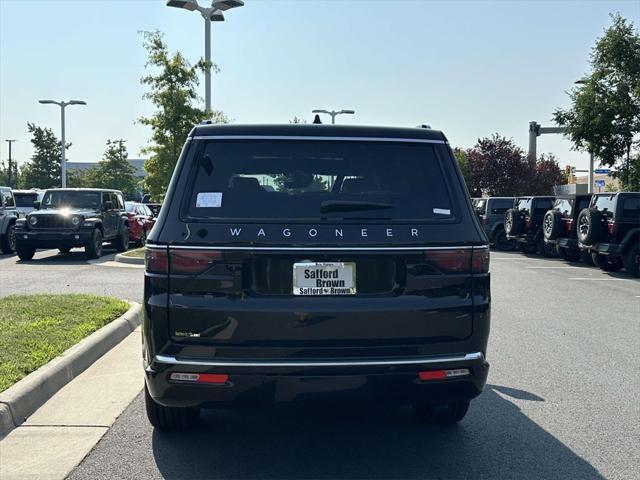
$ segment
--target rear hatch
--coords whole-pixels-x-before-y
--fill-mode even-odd
[[[182,198],[173,198],[157,244],[149,247],[148,272],[169,272],[168,292],[169,335],[177,342],[222,346],[327,347],[386,345],[411,345],[466,339],[473,329],[473,272],[487,273],[488,253],[449,150],[444,142],[281,139],[202,139],[191,145],[176,190],[186,192]],[[168,232],[182,232],[180,241],[171,238]]]

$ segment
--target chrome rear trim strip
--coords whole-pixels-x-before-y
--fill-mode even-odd
[[[191,137],[196,140],[297,140],[332,141],[381,142],[419,143],[440,144],[445,144],[446,142],[442,140],[383,137],[364,137],[314,136],[281,136],[259,135],[203,135]]]
[[[457,246],[435,247],[423,246],[425,247],[325,247],[321,246],[315,247],[280,247],[258,246],[203,246],[181,245],[170,245],[169,250],[231,250],[270,251],[414,251],[437,250],[479,249],[487,249],[487,246]],[[147,244],[145,248],[154,249],[167,249],[167,245],[153,245]]]
[[[262,361],[258,360],[252,361],[214,360],[200,360],[180,359],[174,356],[158,355],[154,356],[154,363],[183,366],[216,367],[253,367],[258,368],[281,367],[336,367],[381,366],[423,365],[444,363],[473,362],[481,361],[485,358],[481,352],[476,352],[458,356],[413,358],[409,359],[355,360],[335,361],[298,361],[292,360],[270,361]]]

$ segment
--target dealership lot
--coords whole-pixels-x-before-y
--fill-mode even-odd
[[[472,477],[505,478],[633,478],[640,467],[640,454],[636,448],[640,433],[640,408],[636,399],[640,388],[640,361],[637,355],[640,332],[640,282],[622,273],[608,274],[598,269],[515,253],[493,252],[492,257],[493,322],[488,354],[492,366],[486,390],[472,405],[466,418],[458,427],[426,427],[414,422],[409,409],[361,409],[355,410],[283,409],[276,411],[203,412],[203,425],[191,432],[168,433],[154,432],[147,422],[141,395],[135,399],[97,446],[74,471],[70,478],[304,478],[308,477],[393,478],[449,478]],[[142,287],[141,271],[87,263],[72,256],[62,259],[53,252],[42,252],[42,263],[18,264],[14,257],[1,259],[0,268],[22,273],[31,269],[58,289],[71,287],[139,299]],[[45,274],[44,263],[52,268]]]
[[[99,259],[88,262],[82,249],[74,249],[68,254],[59,254],[58,250],[42,250],[37,252],[32,261],[21,262],[16,255],[0,255],[0,296],[15,294],[60,293],[89,293],[112,296],[132,301],[141,302],[143,289],[142,268],[128,266],[114,262],[115,250],[105,250],[105,255]]]

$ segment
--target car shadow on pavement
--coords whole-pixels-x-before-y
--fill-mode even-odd
[[[84,251],[81,249],[74,249],[67,253],[43,251],[36,252],[36,256],[31,260],[23,261],[16,256],[16,262],[22,264],[40,264],[38,265],[53,264],[62,266],[67,265],[86,265],[90,262],[94,264],[97,263],[102,263],[114,260],[116,250],[109,249],[105,248],[102,256],[97,259],[89,261],[86,257]]]
[[[603,478],[598,471],[561,442],[523,414],[518,406],[506,399],[504,395],[524,401],[545,401],[537,395],[512,388],[488,385],[484,393],[472,402],[468,415],[460,424],[453,426],[426,426],[415,421],[410,409],[388,408],[333,409],[329,408],[291,408],[262,411],[203,411],[201,426],[194,430],[182,432],[163,432],[154,429],[152,437],[154,459],[160,474],[166,479],[181,478],[291,478],[569,478],[592,479]]]

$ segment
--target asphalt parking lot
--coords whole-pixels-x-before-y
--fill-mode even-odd
[[[101,295],[113,296],[131,301],[142,302],[143,288],[143,270],[139,267],[133,267],[113,262],[116,252],[105,248],[105,255],[99,259],[87,262],[82,249],[73,249],[67,254],[61,254],[56,250],[39,250],[32,261],[21,262],[16,255],[0,255],[0,296],[15,294],[58,293],[89,293]]]
[[[569,478],[636,478],[640,469],[640,405],[637,400],[640,390],[640,282],[620,273],[608,274],[594,268],[568,265],[560,260],[525,256],[519,253],[492,253],[493,295],[493,322],[488,357],[492,364],[487,390],[474,402],[464,422],[452,428],[426,427],[415,423],[409,409],[362,408],[357,410],[283,409],[272,411],[212,411],[203,413],[202,425],[194,431],[173,433],[154,432],[145,419],[142,397],[138,396],[89,455],[70,475],[71,479],[130,478]]]

